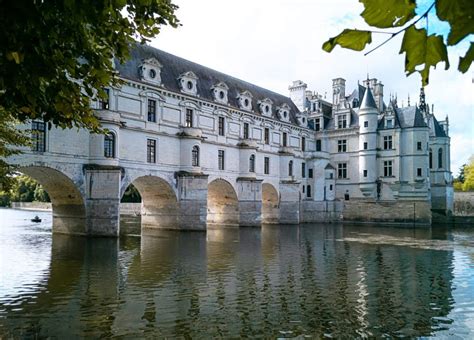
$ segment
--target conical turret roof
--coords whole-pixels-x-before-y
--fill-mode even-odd
[[[360,109],[368,109],[370,108],[377,109],[377,107],[371,91],[370,88],[371,87],[367,87],[362,100],[360,107]]]

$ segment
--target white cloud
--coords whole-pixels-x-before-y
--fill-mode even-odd
[[[401,37],[396,38],[366,57],[361,53],[336,47],[332,53],[322,51],[321,46],[325,40],[338,34],[344,28],[363,28],[367,26],[359,15],[364,7],[356,0],[313,1],[293,0],[242,0],[238,2],[211,0],[174,0],[180,8],[177,12],[178,17],[183,25],[177,29],[165,28],[152,45],[174,54],[286,95],[287,89],[292,80],[301,79],[308,83],[311,90],[330,93],[332,79],[340,76],[346,79],[348,91],[352,91],[358,80],[365,80],[367,73],[383,81],[386,96],[397,92],[399,105],[407,103],[407,96],[410,92],[412,104],[418,101],[420,78],[416,73],[408,78],[404,77],[404,55],[398,55]],[[452,172],[456,173],[459,166],[467,161],[470,154],[474,154],[474,113],[472,72],[464,75],[456,71],[459,56],[466,47],[452,48],[451,69],[445,73],[443,65],[432,71],[430,85],[426,88],[427,102],[435,104],[435,113],[440,121],[449,114],[452,142]],[[374,41],[381,41],[385,36],[374,36]]]

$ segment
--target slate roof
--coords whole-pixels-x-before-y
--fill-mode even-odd
[[[447,136],[444,130],[439,123],[435,117],[433,115],[434,132],[436,137],[447,137]]]
[[[369,87],[366,92],[365,90],[364,96],[361,103],[360,104],[360,109],[369,108],[373,108],[377,109],[377,107],[371,91]]]
[[[415,106],[408,106],[410,107],[395,108],[395,121],[394,128],[403,128],[424,127],[428,127],[424,119],[421,111]],[[379,121],[378,125],[378,129],[385,129],[385,123],[386,115],[385,113]]]
[[[268,98],[273,101],[272,110],[272,117],[276,119],[276,107],[286,103],[290,108],[290,122],[296,125],[296,115],[299,111],[290,98],[258,86],[195,63],[147,45],[138,44],[131,51],[131,59],[123,64],[116,63],[116,68],[121,76],[128,79],[140,82],[139,67],[143,59],[156,58],[163,66],[161,70],[161,78],[162,86],[167,89],[176,92],[181,92],[177,79],[182,74],[186,72],[191,71],[199,78],[197,82],[197,93],[199,97],[209,101],[214,102],[214,98],[212,94],[211,87],[222,81],[229,87],[228,96],[228,105],[232,107],[240,110],[236,96],[247,90],[253,95],[252,104],[252,110],[259,115],[260,111],[257,102],[266,98]]]

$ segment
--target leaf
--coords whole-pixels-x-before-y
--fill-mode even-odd
[[[10,52],[7,54],[7,58],[10,60],[14,60],[16,64],[20,64],[21,60],[21,57],[19,53],[17,52]]]
[[[424,29],[418,29],[411,25],[406,31],[403,38],[400,53],[406,52],[405,61],[405,70],[408,76],[417,70],[422,78],[423,87],[429,83],[429,72],[431,66],[435,67],[439,62],[444,61],[446,66],[445,69],[449,69],[449,63],[446,45],[444,44],[442,36],[436,35],[427,36],[427,31]],[[424,64],[424,68],[421,70],[416,66]]]
[[[363,3],[365,8],[361,15],[368,25],[380,28],[386,28],[402,26],[404,24],[415,16],[416,0],[359,0],[359,2]]]
[[[336,36],[331,38],[323,44],[322,48],[327,52],[331,52],[337,44],[344,48],[360,51],[364,49],[366,45],[372,42],[371,36],[371,32],[369,31],[346,29],[343,32]]]
[[[441,20],[446,21],[450,24],[451,28],[448,38],[448,45],[455,45],[469,34],[474,33],[474,0],[436,0],[436,9],[437,15]]]
[[[466,73],[470,67],[473,61],[474,57],[474,44],[472,41],[470,47],[464,57],[460,57],[459,63],[458,70],[463,73]]]

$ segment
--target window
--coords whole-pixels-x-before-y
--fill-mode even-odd
[[[115,135],[112,133],[110,133],[104,136],[104,157],[109,158],[114,158],[115,156]]]
[[[368,170],[363,170],[363,176],[365,179],[368,175]]]
[[[288,166],[288,176],[291,176],[289,177],[293,176],[293,161],[291,161],[293,160],[289,161]]]
[[[417,150],[420,151],[422,150],[422,142],[417,142]]]
[[[46,146],[46,124],[43,122],[33,121],[32,124],[32,150],[34,151],[41,152],[45,152]]]
[[[305,187],[303,184],[302,188],[302,192],[304,195],[305,191]]]
[[[264,142],[265,144],[269,144],[270,142],[270,133],[269,128],[265,128],[264,133]]]
[[[308,169],[308,176],[309,178],[313,178],[313,169]]]
[[[321,144],[322,146],[321,141],[319,138],[317,141],[316,139],[316,151],[321,151],[322,149]]]
[[[197,146],[193,146],[192,151],[192,166],[197,167],[199,166],[199,147]]]
[[[225,168],[225,155],[224,150],[218,150],[218,169],[220,170],[224,170]]]
[[[392,165],[393,167],[393,162],[391,161],[384,161],[384,176],[387,177],[391,177],[393,176]]]
[[[156,100],[150,99],[148,99],[148,118],[147,118],[149,122],[156,122]]]
[[[417,177],[422,177],[422,168],[417,168]]]
[[[338,128],[346,128],[347,126],[347,119],[346,115],[338,115]]]
[[[105,98],[101,99],[99,99],[99,108],[104,110],[108,110],[109,108],[109,89],[104,89],[105,94]]]
[[[338,152],[346,152],[347,150],[347,140],[338,140]]]
[[[368,142],[364,142],[363,145],[363,149],[366,150],[368,149]]]
[[[309,185],[307,185],[306,194],[307,197],[310,198],[311,198],[311,186]]]
[[[364,121],[364,127],[368,127],[369,126],[369,122],[368,121]]]
[[[249,159],[249,172],[255,172],[255,155],[251,155]]]
[[[270,161],[269,157],[264,157],[264,174],[269,174],[270,172]]]
[[[307,138],[303,137],[301,139],[301,150],[304,151],[306,150],[306,139]]]
[[[186,111],[185,122],[185,126],[188,127],[193,127],[193,109],[187,108]]]
[[[439,148],[438,153],[438,169],[443,168],[443,152],[442,148]]]
[[[392,136],[384,136],[384,150],[388,150],[392,149],[393,146],[392,141]]]
[[[315,119],[315,131],[320,131],[321,127],[320,120],[319,118],[317,119]]]
[[[431,148],[430,147],[429,154],[429,168],[431,169],[433,168],[432,163],[432,159],[433,157]]]
[[[338,178],[341,179],[347,179],[347,163],[339,163],[338,166]]]
[[[249,125],[248,123],[244,123],[243,128],[243,138],[245,139],[249,139]]]
[[[301,170],[302,172],[302,178],[305,178],[306,176],[306,165],[303,161]]]
[[[147,162],[150,163],[156,163],[156,140],[151,139],[147,139]]]
[[[218,117],[218,133],[220,136],[224,136],[225,134],[225,124],[224,126],[225,121],[224,117]]]
[[[283,139],[282,143],[284,147],[287,146],[287,133],[285,132],[283,132]]]
[[[388,119],[386,122],[386,128],[393,128],[393,119]]]
[[[333,190],[333,186],[332,183],[329,187],[329,190],[332,191]]]

